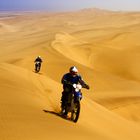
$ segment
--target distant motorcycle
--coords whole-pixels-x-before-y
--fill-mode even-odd
[[[41,66],[41,62],[37,61],[35,63],[35,71],[37,74],[40,70]]]
[[[73,89],[71,93],[68,93],[67,98],[65,102],[65,107],[61,110],[65,110],[66,111],[62,113],[62,115],[66,114],[64,115],[70,114],[70,118],[73,122],[77,122],[80,114],[80,101],[82,97],[82,95],[80,91],[81,91],[82,87],[80,84],[73,84],[72,87],[73,85]]]

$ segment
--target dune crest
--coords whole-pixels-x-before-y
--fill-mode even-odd
[[[83,65],[91,67],[90,63],[89,59],[90,61],[90,47],[88,47],[88,42],[83,41],[79,40],[71,35],[67,33],[60,33],[55,35],[55,39],[52,43],[51,45],[52,47],[63,55],[74,61],[75,61]],[[65,53],[68,52],[70,53]]]

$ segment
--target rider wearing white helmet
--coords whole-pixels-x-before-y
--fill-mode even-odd
[[[62,102],[61,107],[63,108],[65,105],[65,101],[67,97],[68,93],[69,93],[71,92],[73,87],[72,86],[73,84],[77,84],[80,83],[83,88],[85,88],[89,89],[89,86],[84,82],[82,78],[78,73],[78,69],[74,66],[72,66],[71,68],[70,66],[69,73],[64,74],[62,78],[61,82],[63,85],[63,90],[61,100]]]
[[[41,68],[41,63],[43,62],[41,56],[37,56],[34,62],[36,63],[37,62],[41,62],[39,64],[40,66],[39,67]],[[36,70],[36,66],[35,64],[35,68]]]

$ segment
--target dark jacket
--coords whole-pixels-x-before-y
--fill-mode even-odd
[[[89,89],[89,86],[84,82],[82,78],[79,74],[75,76],[72,76],[71,73],[66,73],[62,78],[61,82],[63,85],[64,92],[70,92],[72,89],[72,85],[74,84],[78,84],[78,83],[82,85],[83,88],[85,88]]]
[[[37,57],[34,62],[38,62],[42,63],[42,59],[38,57]]]

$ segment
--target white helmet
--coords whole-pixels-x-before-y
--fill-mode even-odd
[[[78,71],[78,70],[75,66],[71,66],[73,67],[70,67],[69,72],[73,75],[77,75]]]
[[[36,59],[41,59],[41,56],[37,56]]]

